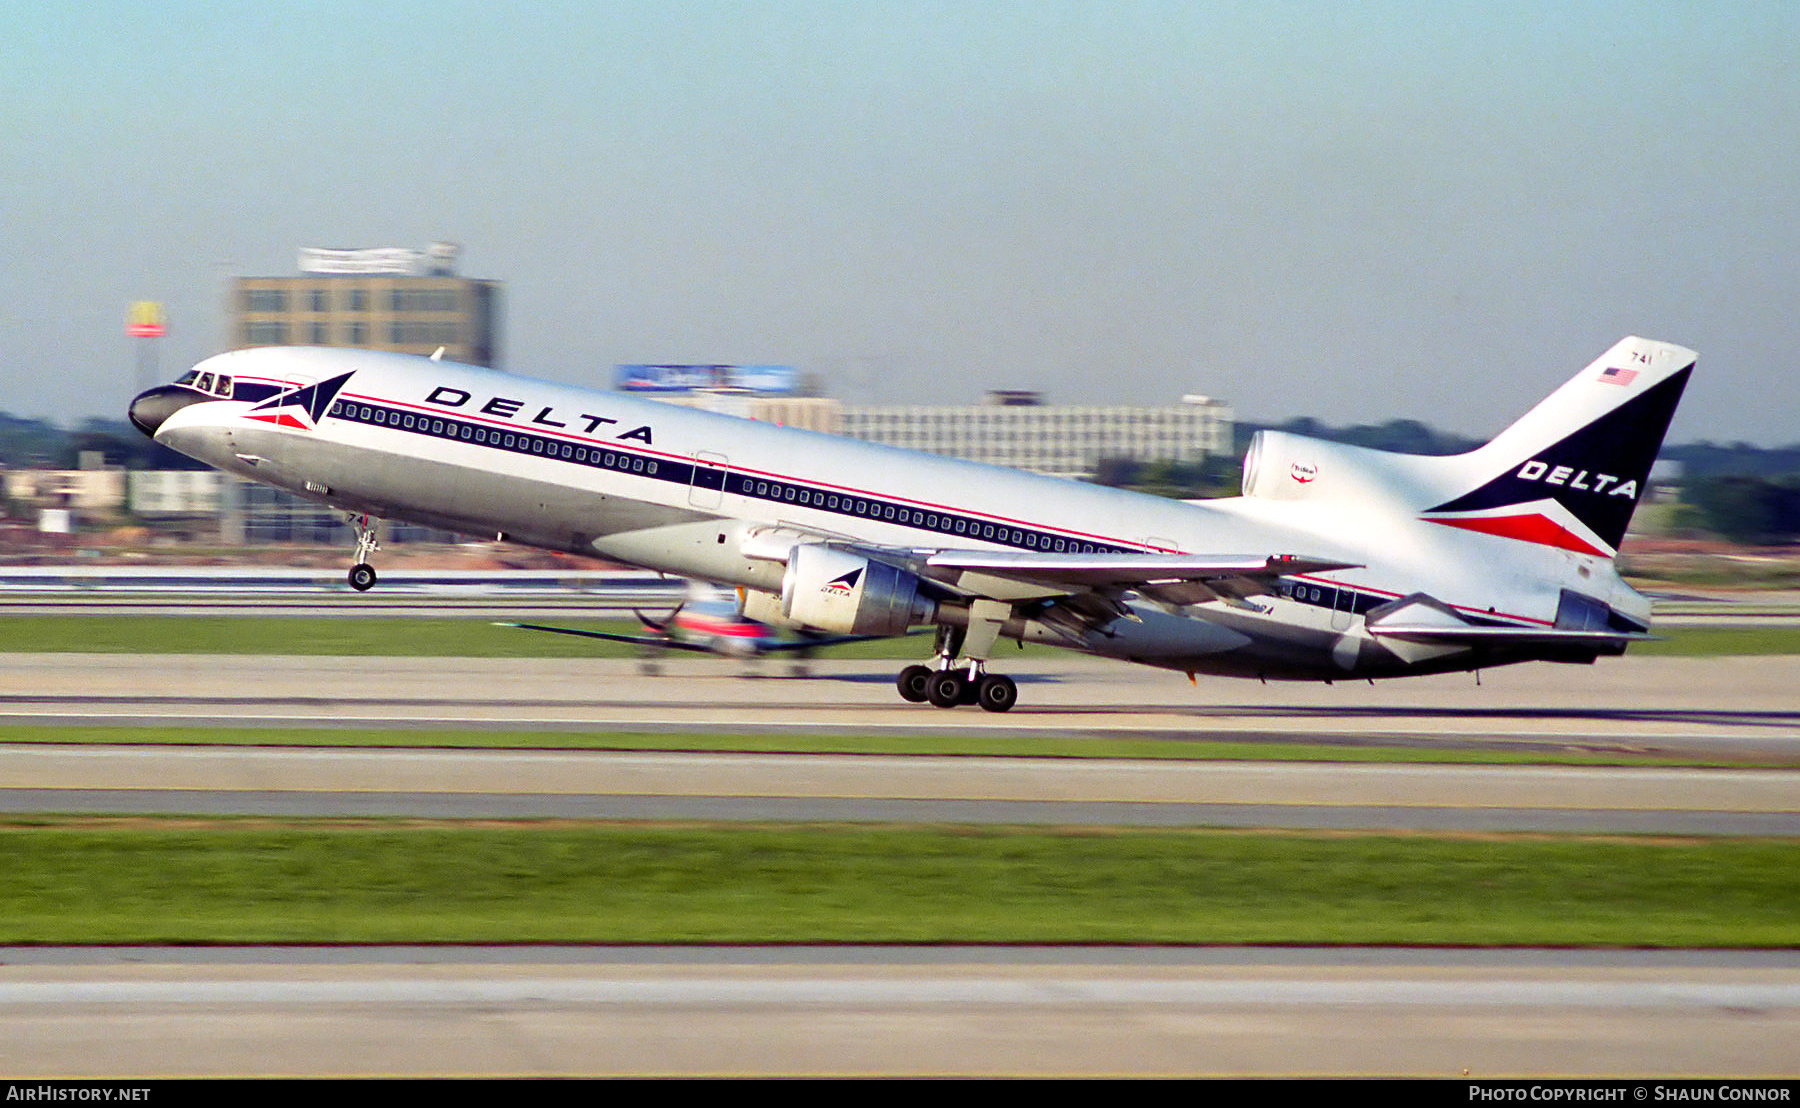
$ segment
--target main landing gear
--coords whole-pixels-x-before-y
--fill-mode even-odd
[[[368,591],[377,581],[376,571],[368,562],[368,557],[380,547],[375,534],[374,521],[366,514],[349,516],[350,521],[357,531],[356,561],[348,572],[348,584],[358,592]]]
[[[1013,707],[1017,700],[1017,689],[1013,680],[1003,675],[986,673],[978,669],[967,671],[957,668],[937,669],[924,665],[912,665],[901,671],[896,682],[899,693],[906,700],[918,703],[928,702],[937,707],[946,708],[975,704],[988,711],[1003,712]]]
[[[989,712],[1006,712],[1017,702],[1017,687],[1010,677],[985,672],[986,657],[997,638],[1000,626],[1010,614],[1010,606],[992,601],[973,602],[967,629],[948,626],[938,628],[935,665],[909,665],[896,676],[896,687],[902,699],[947,708],[974,703]]]

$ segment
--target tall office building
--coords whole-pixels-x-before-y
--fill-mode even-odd
[[[307,345],[351,347],[430,355],[442,347],[447,360],[492,367],[498,364],[499,282],[460,277],[454,272],[459,248],[439,242],[424,251],[401,248],[347,250],[302,248],[299,253],[300,276],[239,278],[231,284],[231,348],[279,345]]]

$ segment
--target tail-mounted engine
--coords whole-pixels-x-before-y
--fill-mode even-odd
[[[903,570],[845,551],[818,544],[800,544],[790,551],[782,584],[782,615],[789,621],[836,634],[903,635],[911,625],[930,622],[935,614],[935,602],[919,593],[920,578]]]

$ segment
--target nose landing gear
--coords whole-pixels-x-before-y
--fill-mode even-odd
[[[377,581],[376,571],[368,562],[368,557],[380,547],[375,534],[374,522],[366,513],[349,517],[350,521],[357,531],[356,561],[348,572],[348,584],[358,592],[368,591]]]

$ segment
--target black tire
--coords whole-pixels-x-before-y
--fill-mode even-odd
[[[369,590],[377,581],[377,574],[373,567],[366,563],[358,563],[349,569],[348,580],[351,587],[357,591],[361,592]]]
[[[923,665],[913,665],[902,669],[895,680],[899,694],[904,700],[915,703],[923,703],[927,701],[927,686],[934,672],[931,668]]]
[[[977,702],[982,709],[991,712],[1006,712],[1017,703],[1017,691],[1015,683],[1007,676],[990,674],[982,678],[977,688]]]
[[[968,683],[963,673],[955,670],[947,670],[934,673],[927,684],[927,696],[930,703],[939,708],[953,708],[965,702]]]

